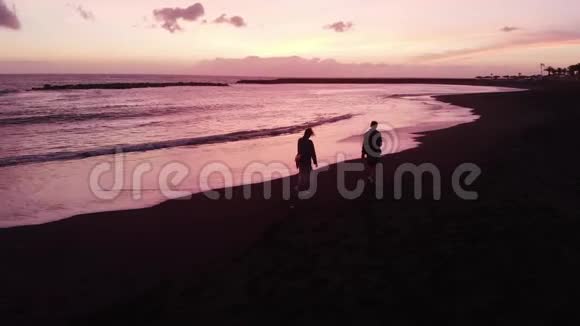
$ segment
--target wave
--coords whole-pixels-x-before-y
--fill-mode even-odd
[[[136,110],[139,106],[133,107],[125,105],[113,105],[100,107],[97,109],[107,111],[83,113],[74,112],[38,115],[32,115],[29,113],[21,113],[13,111],[4,112],[0,112],[0,116],[9,116],[5,118],[0,118],[0,126],[38,124],[59,124],[72,122],[75,123],[94,120],[103,120],[107,121],[121,119],[145,118],[170,115],[185,112],[191,113],[196,110],[201,111],[239,109],[249,105],[243,105],[223,104],[221,105],[185,106],[175,106],[165,107],[143,110]],[[115,108],[115,112],[110,110]]]
[[[45,115],[14,117],[4,118],[0,119],[0,126],[13,125],[38,124],[64,123],[73,122],[80,122],[94,120],[107,120],[127,119],[152,117],[178,113],[183,110],[180,108],[166,108],[159,110],[152,110],[143,112],[137,111],[117,111],[113,112],[109,111],[97,113],[65,113]]]
[[[66,152],[58,152],[36,155],[29,155],[0,158],[0,167],[4,167],[25,164],[67,160],[81,159],[98,156],[111,155],[122,153],[141,152],[178,147],[203,145],[230,142],[279,136],[289,134],[297,133],[307,128],[311,128],[326,124],[333,123],[353,118],[354,114],[347,114],[316,120],[312,122],[297,125],[282,127],[236,132],[224,134],[182,139],[140,144],[120,145],[80,151]]]
[[[0,89],[0,96],[3,95],[15,93],[17,93],[21,92],[21,90],[15,89]]]
[[[431,96],[435,95],[432,93],[414,93],[409,94],[392,94],[384,96],[382,97],[386,99],[393,98],[397,99],[401,98],[401,99],[417,97]]]

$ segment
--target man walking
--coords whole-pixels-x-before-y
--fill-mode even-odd
[[[381,133],[377,129],[378,125],[378,121],[372,121],[369,129],[364,135],[361,158],[366,160],[366,172],[367,178],[370,183],[375,183],[376,171],[377,164],[380,163],[382,148],[383,143]]]

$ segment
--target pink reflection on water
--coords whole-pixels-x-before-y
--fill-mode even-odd
[[[59,114],[65,117],[61,122],[49,124],[13,125],[2,129],[7,153],[12,155],[81,150],[121,144],[139,144],[252,130],[290,126],[352,113],[352,118],[318,126],[314,139],[321,167],[336,162],[337,158],[350,159],[359,158],[361,138],[371,120],[376,120],[396,144],[395,152],[418,146],[414,135],[424,131],[445,128],[477,119],[469,109],[456,107],[434,101],[429,95],[389,97],[393,94],[447,94],[498,91],[494,88],[459,86],[424,85],[285,85],[267,86],[246,85],[227,88],[178,88],[147,90],[44,93],[15,94],[22,102],[22,110],[15,112],[24,117],[42,114]],[[115,163],[112,155],[76,160],[24,165],[0,168],[0,194],[7,203],[0,213],[0,227],[49,222],[82,213],[135,208],[151,206],[167,199],[159,185],[159,176],[165,165],[177,161],[189,168],[189,176],[175,188],[191,193],[200,191],[199,175],[205,166],[214,162],[223,162],[233,174],[232,185],[244,183],[243,170],[253,162],[269,163],[282,162],[288,165],[287,171],[271,177],[284,176],[296,172],[293,161],[301,131],[292,134],[205,145],[190,146],[124,154],[120,195],[114,200],[102,200],[95,197],[88,186],[92,168],[103,162]],[[142,198],[135,200],[132,191],[135,187],[132,173],[143,163],[150,164],[153,170],[145,174],[141,185]],[[104,113],[117,116],[110,119],[85,119],[87,114]],[[216,175],[209,179],[209,186],[217,188],[224,186],[224,180]],[[102,184],[114,189],[113,173],[103,175]]]

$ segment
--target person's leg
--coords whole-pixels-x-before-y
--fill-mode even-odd
[[[377,180],[375,180],[376,178],[376,164],[375,164],[370,167],[370,177],[373,183]]]
[[[299,169],[298,178],[298,182],[296,188],[295,186],[295,190],[300,191],[303,186],[303,176],[304,174],[302,169]]]
[[[299,178],[297,190],[299,191],[303,191],[308,189],[309,183],[310,174],[310,170],[306,168],[301,168],[299,171]]]
[[[369,162],[367,165],[367,177],[370,182],[373,183],[375,182],[376,174],[376,167],[377,165],[373,162]]]
[[[310,169],[306,171],[305,170],[304,176],[305,180],[304,181],[304,186],[306,186],[302,189],[307,191],[310,190],[310,182],[311,174],[312,170]]]

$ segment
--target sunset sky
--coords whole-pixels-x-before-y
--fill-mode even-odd
[[[0,73],[139,73],[314,76],[426,76],[470,76],[493,73],[538,73],[540,62],[555,66],[565,66],[580,62],[580,1],[576,0],[327,0],[289,1],[255,0],[209,0],[205,1],[173,0],[0,0]]]

